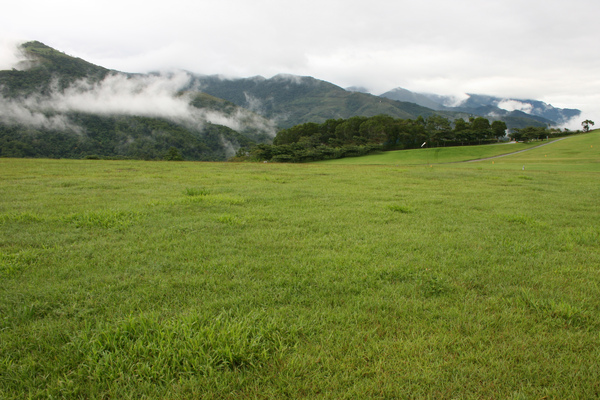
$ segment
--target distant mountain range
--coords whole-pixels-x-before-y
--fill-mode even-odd
[[[536,100],[503,99],[473,94],[458,104],[450,97],[415,93],[399,88],[377,96],[367,93],[364,88],[343,88],[315,78],[280,74],[268,79],[263,77],[239,78],[200,75],[182,71],[169,73],[131,74],[111,70],[65,54],[38,42],[29,42],[22,45],[23,61],[15,69],[0,71],[0,156],[81,158],[93,156],[155,159],[176,153],[185,159],[204,160],[223,160],[233,155],[238,148],[256,143],[270,142],[278,130],[307,122],[323,123],[327,120],[386,114],[395,118],[412,119],[439,114],[451,119],[479,116],[505,121],[509,128],[558,125],[580,114],[579,110],[560,109]]]
[[[260,76],[248,78],[230,79],[217,76],[205,76],[195,75],[195,81],[202,92],[224,99],[244,108],[248,109],[274,121],[279,128],[288,128],[295,125],[307,122],[321,123],[329,119],[345,119],[354,116],[372,116],[382,114],[387,114],[395,118],[415,118],[422,114],[423,118],[436,113],[436,111],[416,104],[379,97],[364,93],[348,91],[331,83],[310,77],[280,74],[268,79]]]
[[[575,109],[561,109],[537,100],[508,98],[501,98],[492,96],[473,94],[467,94],[465,99],[459,99],[449,96],[412,92],[403,88],[397,88],[379,95],[383,97],[394,100],[411,102],[438,111],[450,111],[467,113],[492,119],[501,119],[508,123],[512,119],[530,118],[551,125],[561,125],[580,115],[582,111]]]

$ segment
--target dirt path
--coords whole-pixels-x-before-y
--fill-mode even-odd
[[[562,137],[533,147],[526,149],[513,152],[495,156],[483,158],[464,161],[456,162],[459,163],[466,163],[475,162],[492,159],[508,156],[528,151],[544,146],[554,143],[561,140],[567,139],[569,137]]]

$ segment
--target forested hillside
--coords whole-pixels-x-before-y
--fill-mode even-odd
[[[329,119],[345,119],[355,116],[362,116],[371,117],[377,115],[385,114],[395,118],[415,118],[419,116],[426,117],[435,114],[434,110],[412,103],[380,98],[369,94],[347,91],[333,84],[310,77],[304,77],[285,75],[278,75],[269,79],[258,77],[242,79],[228,79],[216,76],[196,76],[202,91],[255,111],[268,118],[275,120],[278,126],[283,129],[307,122],[322,123]]]
[[[216,76],[195,76],[201,88],[205,92],[232,102],[242,107],[248,108],[270,119],[274,119],[279,127],[284,129],[307,122],[322,123],[329,119],[345,119],[356,116],[370,117],[385,114],[394,118],[415,119],[420,116],[424,118],[434,115],[439,115],[453,120],[459,118],[467,120],[471,117],[481,116],[493,120],[500,120],[506,123],[509,129],[522,128],[529,126],[546,127],[556,125],[571,117],[579,115],[579,110],[555,109],[543,103],[531,101],[536,110],[544,108],[548,113],[528,114],[520,110],[508,111],[497,107],[499,99],[488,96],[470,95],[474,98],[461,107],[450,107],[440,104],[447,98],[430,98],[407,91],[398,90],[378,96],[357,91],[345,90],[333,84],[313,78],[287,75],[278,75],[269,79],[262,77],[235,79]],[[495,99],[496,103],[483,103],[484,98]],[[546,117],[547,115],[561,119],[557,122]]]
[[[271,141],[276,131],[272,123],[256,114],[225,101],[193,89],[191,75],[184,73],[140,75],[119,73],[64,54],[38,42],[28,42],[21,47],[24,57],[17,69],[0,71],[0,157],[107,158],[213,160],[225,160],[235,154],[238,148]]]
[[[74,58],[36,41],[24,43],[21,47],[25,59],[20,62],[19,69],[6,70],[0,71],[0,84],[2,88],[2,95],[6,97],[24,96],[34,94],[49,95],[52,90],[65,88],[80,79],[91,81],[98,81],[104,78],[110,71],[105,68],[97,66],[79,58]]]
[[[252,146],[255,142],[224,126],[207,123],[199,130],[192,130],[165,119],[131,116],[100,116],[89,114],[69,114],[70,120],[85,128],[85,134],[69,131],[30,128],[22,125],[0,125],[0,156],[7,157],[79,158],[126,158],[152,160],[163,159],[172,159],[210,161],[226,160],[236,152],[234,147]],[[230,142],[230,146],[223,145]]]

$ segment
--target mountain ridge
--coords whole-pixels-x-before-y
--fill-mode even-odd
[[[399,87],[379,95],[383,97],[403,101],[412,101],[420,105],[440,111],[450,111],[470,113],[486,117],[499,118],[497,117],[509,118],[520,117],[524,114],[541,122],[549,121],[556,125],[561,125],[566,123],[570,120],[581,115],[581,110],[567,108],[563,109],[554,107],[542,101],[530,99],[518,99],[513,97],[503,98],[495,96],[467,93],[465,99],[457,99],[451,96],[446,96],[428,93],[418,93]]]
[[[512,104],[514,111],[499,109],[500,99],[475,98],[463,108],[449,107],[440,103],[448,100],[436,95],[431,98],[402,89],[409,102],[364,93],[364,88],[344,89],[332,83],[307,76],[280,74],[270,77],[231,78],[219,75],[204,75],[183,71],[159,72],[144,74],[128,73],[112,70],[63,53],[37,41],[21,44],[21,49],[26,58],[17,69],[0,71],[0,156],[25,156],[82,157],[93,155],[96,148],[104,152],[98,155],[156,159],[172,147],[180,149],[185,159],[222,160],[232,155],[242,146],[270,142],[278,130],[309,122],[322,123],[330,119],[346,119],[356,116],[370,117],[385,114],[394,118],[407,119],[425,118],[438,114],[451,120],[481,115],[505,121],[509,128],[520,128],[528,125],[545,126],[555,123],[541,115],[532,115],[522,111],[523,107],[549,111],[561,110],[533,100],[527,105]],[[43,150],[44,146],[57,148],[50,152]],[[429,107],[419,105],[425,100]]]
[[[397,118],[415,118],[419,115],[427,116],[433,114],[433,110],[411,103],[391,101],[387,99],[380,99],[373,95],[357,92],[350,92],[332,83],[307,76],[299,76],[283,74],[279,74],[270,78],[258,77],[244,78],[229,78],[225,79],[214,75],[194,75],[200,88],[204,92],[229,101],[239,106],[255,111],[268,118],[275,120],[280,128],[287,128],[305,122],[314,122],[321,123],[328,119],[348,118],[357,115],[372,116],[380,114],[388,114]]]

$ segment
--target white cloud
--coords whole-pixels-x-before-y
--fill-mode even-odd
[[[39,109],[33,109],[22,102],[4,98],[0,95],[0,120],[9,124],[20,124],[40,129],[44,129],[77,132],[81,132],[80,128],[70,122],[65,116],[59,115],[47,115]]]
[[[202,130],[203,125],[207,122],[226,126],[237,131],[250,127],[272,136],[276,134],[274,125],[254,114],[240,108],[232,115],[226,115],[216,110],[198,109],[190,104],[192,92],[187,90],[193,88],[193,79],[188,73],[181,71],[176,72],[148,75],[139,75],[111,74],[101,81],[93,83],[85,80],[77,81],[63,91],[55,90],[48,96],[34,95],[24,98],[10,100],[0,97],[0,118],[9,123],[19,123],[40,128],[63,130],[79,130],[60,113],[79,112],[106,115],[118,115],[141,116],[164,118],[184,124],[193,129]]]
[[[507,111],[521,111],[530,114],[533,108],[532,104],[522,102],[517,100],[506,99],[499,102],[496,106]]]
[[[106,67],[129,72],[144,72],[169,68],[179,68],[198,73],[248,77],[258,75],[270,77],[279,73],[308,75],[327,80],[342,87],[363,86],[375,93],[401,86],[413,90],[443,94],[480,93],[509,98],[542,98],[551,104],[566,96],[575,96],[582,102],[589,102],[600,89],[597,73],[600,68],[600,55],[595,52],[600,33],[582,27],[594,20],[588,17],[600,14],[600,3],[595,0],[530,0],[525,2],[516,0],[424,0],[419,2],[374,0],[366,3],[355,0],[307,0],[303,2],[260,0],[251,2],[239,0],[197,1],[174,0],[168,3],[142,3],[130,0],[76,3],[66,0],[55,2],[32,1],[7,3],[0,18],[0,32],[42,41],[48,45]]]
[[[0,70],[9,70],[18,67],[20,62],[24,61],[26,59],[23,55],[18,49],[19,44],[24,42],[23,40],[15,39],[14,38],[0,37]]]
[[[37,99],[38,107],[62,112],[75,111],[81,112],[114,115],[139,115],[153,117],[160,117],[183,120],[193,123],[193,113],[187,96],[177,93],[191,83],[191,76],[183,71],[171,74],[129,77],[123,74],[115,74],[109,75],[97,84],[82,80],[77,82],[62,92],[54,92],[49,99]]]

